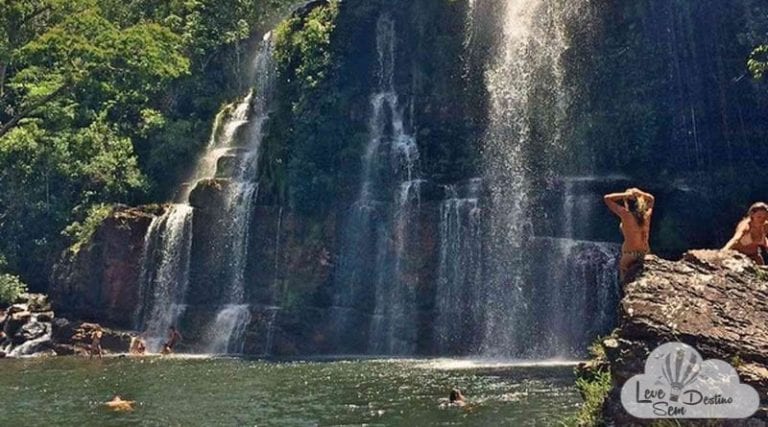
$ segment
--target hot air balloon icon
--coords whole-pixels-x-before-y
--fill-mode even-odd
[[[671,386],[670,401],[677,402],[680,394],[684,388],[695,380],[699,373],[701,366],[700,356],[695,352],[686,352],[685,349],[678,349],[667,354],[664,358],[664,364],[662,368],[662,372],[664,377]]]

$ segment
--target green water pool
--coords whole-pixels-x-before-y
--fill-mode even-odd
[[[560,365],[526,365],[436,359],[426,360],[324,360],[279,362],[220,358],[110,358],[90,360],[72,357],[0,360],[0,426],[111,426],[134,425],[179,426],[266,426],[399,425],[555,426],[577,411],[582,401],[573,386],[573,367]],[[134,411],[121,413],[109,412],[102,404],[118,394],[137,403]],[[470,403],[466,408],[449,407],[444,403],[452,386],[462,388]]]

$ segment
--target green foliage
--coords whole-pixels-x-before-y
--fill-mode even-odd
[[[280,72],[289,80],[297,79],[299,83],[299,91],[304,92],[317,87],[319,83],[327,78],[333,63],[332,53],[330,47],[331,35],[335,28],[335,21],[339,12],[339,0],[333,0],[326,6],[314,8],[306,17],[294,16],[282,22],[275,30],[275,58],[278,64]]]
[[[0,306],[3,306],[11,304],[17,300],[21,294],[27,292],[27,286],[16,276],[5,272],[7,269],[7,263],[4,257],[0,254]]]
[[[612,388],[612,380],[610,372],[606,370],[607,362],[605,350],[602,337],[597,337],[588,349],[591,359],[585,366],[581,366],[576,369],[576,388],[580,393],[584,402],[577,414],[566,418],[559,423],[563,426],[571,426],[588,427],[604,425],[601,415],[602,407],[605,399]]]
[[[607,360],[606,359],[605,347],[602,344],[603,337],[597,337],[594,341],[588,348],[588,352],[593,359],[594,360],[599,362]]]
[[[236,84],[247,56],[241,52],[246,40],[293,4],[287,0],[248,1],[244,0],[191,0],[180,2],[97,0],[0,0],[0,236],[0,252],[7,256],[10,270],[21,272],[26,282],[39,289],[46,283],[49,267],[67,243],[61,231],[72,221],[71,232],[89,221],[83,217],[88,206],[120,202],[134,204],[165,199],[207,139],[209,122],[224,100],[243,89]],[[77,241],[88,233],[76,232]]]
[[[113,211],[112,207],[104,204],[98,204],[90,207],[87,212],[85,219],[81,222],[74,222],[65,228],[63,232],[65,236],[69,237],[72,243],[69,249],[72,254],[77,254],[83,246],[89,242],[91,238],[98,228],[103,222]]]
[[[336,41],[336,24],[340,11],[340,2],[335,1],[316,7],[303,16],[295,15],[281,23],[275,31],[275,54],[279,75],[277,105],[267,125],[260,170],[262,186],[280,203],[285,202],[301,213],[319,215],[328,211],[340,193],[345,192],[348,175],[355,172],[359,159],[360,135],[362,131],[360,123],[349,123],[349,103],[355,92],[355,85],[340,85],[340,72],[345,66],[340,52],[341,44]],[[339,168],[340,163],[346,167]]]
[[[729,362],[733,367],[737,369],[743,366],[744,365],[744,361],[739,354],[735,354],[737,355],[732,356]]]
[[[747,61],[747,66],[750,72],[755,79],[762,79],[768,70],[768,45],[762,45],[755,48],[752,52]]]
[[[9,274],[0,274],[0,306],[4,306],[12,304],[24,293],[27,292],[27,286],[16,276]]]
[[[611,376],[609,372],[601,371],[595,374],[592,379],[578,378],[576,381],[576,386],[585,401],[575,419],[568,420],[567,424],[572,425],[577,425],[581,427],[595,426],[602,425],[601,412],[603,403],[609,392],[612,386]]]

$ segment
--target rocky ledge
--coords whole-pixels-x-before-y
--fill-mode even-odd
[[[85,322],[71,322],[64,318],[56,318],[47,297],[42,294],[22,294],[16,303],[0,308],[0,358],[9,357],[42,356],[70,355],[74,354],[87,355],[91,344],[91,334],[97,326],[103,333],[101,344],[104,353],[127,353],[133,336],[126,332],[104,328],[97,324]]]
[[[153,220],[165,212],[166,206],[152,205],[137,208],[117,205],[110,214],[98,227],[89,241],[77,253],[67,249],[54,267],[51,277],[50,295],[54,310],[61,316],[69,318],[101,322],[117,328],[128,329],[133,326],[134,317],[140,302],[140,278],[144,248],[144,239]]]
[[[760,399],[760,409],[748,420],[709,423],[705,425],[733,425],[768,426],[768,268],[755,265],[751,260],[738,253],[704,250],[695,250],[685,254],[682,260],[676,262],[664,260],[654,256],[647,256],[643,266],[630,274],[619,309],[619,326],[610,337],[601,340],[594,348],[595,359],[578,367],[582,393],[589,388],[583,386],[600,378],[611,383],[604,386],[609,390],[602,404],[595,407],[598,424],[626,426],[653,424],[652,420],[643,420],[630,416],[621,405],[620,394],[622,385],[633,376],[643,373],[646,359],[652,350],[662,344],[673,341],[680,341],[696,348],[704,359],[718,359],[726,361],[735,367],[742,382],[756,388]]]

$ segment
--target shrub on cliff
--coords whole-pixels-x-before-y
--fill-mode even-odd
[[[591,361],[578,367],[576,371],[577,378],[576,387],[584,401],[582,406],[577,414],[562,421],[562,425],[570,426],[589,427],[603,424],[601,412],[605,400],[612,386],[612,378],[610,372],[605,364],[607,360],[601,337],[596,339],[589,348],[589,352],[592,357]]]
[[[90,207],[83,222],[76,221],[66,227],[63,233],[71,239],[72,243],[69,249],[72,253],[76,254],[81,248],[85,244],[89,241],[99,226],[112,212],[112,206],[104,204],[98,204]]]
[[[321,215],[330,208],[340,193],[344,193],[351,176],[355,176],[360,157],[361,137],[365,132],[365,121],[350,119],[353,99],[360,99],[359,86],[348,82],[344,73],[348,72],[347,33],[337,31],[337,22],[340,18],[340,1],[328,1],[303,14],[297,14],[282,22],[274,32],[275,54],[278,70],[276,105],[265,128],[260,167],[260,192],[279,203],[285,203],[300,213]]]
[[[0,307],[12,304],[18,299],[21,294],[27,292],[27,286],[16,276],[2,272],[6,269],[6,263],[4,258],[0,255]]]
[[[755,79],[761,79],[768,71],[768,45],[762,45],[754,49],[749,58],[747,63],[749,70]]]
[[[9,305],[13,303],[19,298],[21,294],[27,292],[27,286],[16,276],[8,274],[0,274],[0,306]]]

